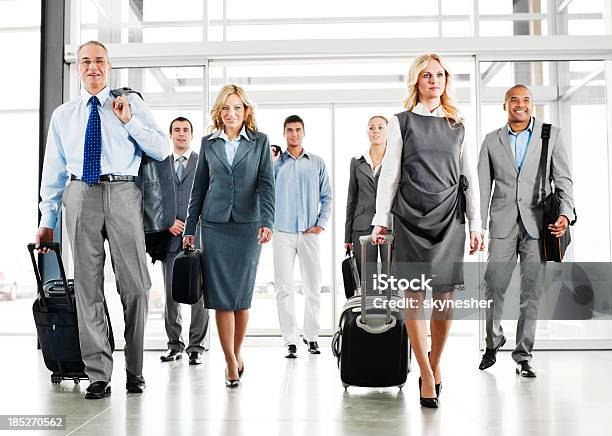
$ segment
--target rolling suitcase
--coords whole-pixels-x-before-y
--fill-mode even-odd
[[[51,372],[51,382],[58,385],[62,380],[71,379],[77,384],[82,379],[88,379],[81,356],[74,290],[74,280],[67,280],[61,256],[58,243],[44,243],[40,245],[50,249],[55,253],[60,273],[60,279],[49,280],[43,283],[42,278],[34,253],[36,249],[34,244],[27,244],[37,282],[37,295],[32,308],[40,346],[46,366]],[[106,302],[104,302],[104,308],[108,325],[109,341],[113,352],[115,347],[113,334]]]
[[[345,303],[338,327],[332,341],[332,352],[337,359],[342,384],[345,389],[349,386],[372,387],[387,387],[396,386],[402,389],[410,369],[410,359],[411,351],[401,309],[392,309],[387,303],[386,308],[375,308],[375,300],[381,296],[366,294],[367,277],[362,277],[358,295],[353,296]],[[362,254],[361,259],[361,270],[366,271],[366,244],[371,243],[370,236],[364,236],[360,238]],[[391,248],[387,252],[387,273],[391,272]],[[392,244],[394,236],[388,235],[384,237],[388,244]],[[393,297],[391,286],[385,298],[390,301]]]
[[[203,258],[201,250],[186,248],[175,257],[173,266],[172,289],[172,298],[176,303],[193,304],[199,301],[203,295]]]

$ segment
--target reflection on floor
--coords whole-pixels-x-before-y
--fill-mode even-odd
[[[479,355],[471,339],[450,337],[443,369],[444,388],[439,410],[424,410],[419,407],[416,362],[403,392],[395,388],[381,389],[341,388],[337,369],[326,339],[321,356],[309,356],[304,347],[299,347],[299,359],[283,359],[283,347],[255,345],[254,339],[244,350],[245,370],[241,387],[231,390],[224,387],[224,364],[217,340],[213,338],[211,352],[206,353],[203,366],[190,367],[185,360],[162,364],[159,360],[160,351],[145,353],[145,376],[148,387],[143,395],[126,395],[123,352],[116,352],[112,397],[103,400],[85,401],[83,397],[87,382],[77,385],[67,380],[58,386],[52,385],[32,337],[0,337],[3,358],[0,367],[3,376],[0,398],[0,415],[33,414],[59,414],[67,416],[67,430],[60,432],[42,432],[38,434],[105,435],[284,435],[458,435],[612,435],[612,370],[612,351],[539,351],[532,362],[538,371],[537,379],[522,379],[515,375],[509,352],[502,352],[496,365],[486,372],[477,370]]]

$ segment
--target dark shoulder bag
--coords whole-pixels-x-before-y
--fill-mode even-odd
[[[545,261],[561,262],[571,241],[571,235],[569,225],[563,236],[558,238],[551,233],[547,226],[555,223],[560,216],[561,200],[555,186],[551,175],[548,179],[552,189],[550,194],[547,196],[545,190],[548,149],[551,128],[551,124],[542,124],[542,147],[540,161],[541,195],[542,200],[541,203],[543,211],[543,219],[541,232],[543,241],[543,257]],[[574,207],[574,220],[569,222],[570,227],[575,224],[577,217],[576,212]]]

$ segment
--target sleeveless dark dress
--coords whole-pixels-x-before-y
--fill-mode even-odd
[[[421,115],[406,111],[396,115],[399,121],[403,142],[400,183],[390,212],[394,215],[394,226],[395,240],[393,248],[393,271],[396,278],[420,278],[422,274],[431,279],[432,292],[443,292],[463,288],[463,263],[466,239],[465,224],[465,199],[463,191],[467,187],[460,173],[460,155],[464,134],[463,126],[451,126],[446,118]]]

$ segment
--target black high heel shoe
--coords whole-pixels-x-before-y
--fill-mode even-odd
[[[243,361],[241,369],[239,366],[238,372],[239,378],[241,378],[244,372],[245,366],[244,367],[244,363]]]
[[[230,388],[234,388],[239,386],[240,384],[240,380],[238,379],[228,379],[228,371],[226,367],[225,374],[225,383],[226,387]]]
[[[418,381],[419,385],[420,404],[422,407],[429,408],[438,408],[438,398],[426,398],[422,397],[421,393],[422,381],[420,376]]]
[[[436,397],[439,398],[442,388],[442,382],[435,384]],[[428,352],[428,359],[429,359],[431,352]]]

